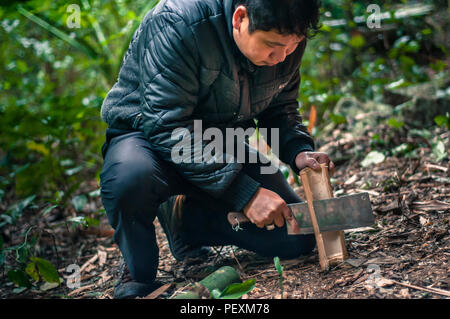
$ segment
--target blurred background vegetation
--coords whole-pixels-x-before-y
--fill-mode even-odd
[[[132,34],[147,11],[156,4],[158,0],[85,0],[77,1],[33,0],[12,2],[3,1],[0,7],[0,204],[0,229],[16,222],[26,207],[33,207],[43,215],[56,208],[63,210],[69,207],[76,212],[81,211],[91,197],[98,197],[98,177],[102,163],[100,151],[106,126],[100,119],[100,104],[116,80],[121,62]],[[331,123],[335,128],[347,124],[348,117],[339,101],[349,97],[363,103],[369,101],[407,109],[407,93],[401,90],[416,89],[418,85],[433,83],[438,99],[448,101],[449,39],[449,5],[447,1],[370,1],[324,0],[321,20],[323,25],[320,32],[309,44],[301,69],[302,81],[299,99],[306,123],[311,119],[311,106],[318,112],[312,133],[319,137]],[[408,122],[409,129],[449,125],[449,113],[442,110],[449,105],[437,103],[441,106],[431,113],[432,119],[427,122]],[[367,22],[373,12],[367,11],[367,6],[374,3],[381,8],[380,28],[368,28]],[[80,7],[80,27],[70,28],[70,23],[75,23],[71,3]],[[72,217],[72,223],[96,224],[96,218]],[[394,128],[403,127],[404,121],[395,117],[389,117],[389,125]],[[3,240],[0,235],[0,266],[4,261],[2,249]],[[103,215],[103,209],[97,209],[94,214]],[[374,144],[383,142],[375,137]]]

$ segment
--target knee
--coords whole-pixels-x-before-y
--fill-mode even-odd
[[[157,171],[152,162],[135,159],[131,159],[115,163],[104,168],[100,176],[101,193],[103,198],[114,200],[115,203],[129,202],[139,198],[148,198],[157,192],[156,188],[160,188],[164,186],[161,180],[156,179]]]

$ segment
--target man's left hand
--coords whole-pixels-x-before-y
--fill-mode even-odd
[[[330,159],[327,153],[321,152],[310,152],[306,151],[300,153],[296,156],[295,163],[299,171],[307,167],[309,167],[315,170],[320,170],[320,164],[327,164],[329,170],[331,174],[334,173],[335,167],[334,163]]]

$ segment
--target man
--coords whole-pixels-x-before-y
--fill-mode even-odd
[[[198,159],[198,153],[204,151],[208,143],[193,136],[200,120],[202,129],[215,128],[222,132],[229,128],[253,128],[257,125],[261,132],[267,129],[266,142],[277,143],[278,157],[296,172],[307,166],[317,170],[320,163],[327,163],[332,171],[334,167],[327,154],[313,151],[314,144],[302,123],[298,111],[299,68],[309,31],[317,29],[319,6],[316,0],[164,0],[148,13],[135,33],[123,61],[117,82],[108,94],[102,106],[102,117],[109,125],[102,151],[104,162],[101,178],[101,196],[110,223],[115,230],[114,238],[124,257],[120,277],[114,292],[115,298],[128,298],[144,296],[157,288],[158,249],[153,222],[157,215],[166,234],[172,254],[178,260],[207,254],[206,245],[236,245],[264,256],[292,258],[311,252],[315,244],[313,235],[286,236],[286,221],[295,226],[295,221],[286,204],[301,201],[278,169],[272,174],[261,174],[264,163],[224,159],[226,151],[216,153],[213,160]],[[173,154],[179,140],[174,132],[181,128],[189,141],[194,140],[194,152],[184,155],[182,162],[174,159]],[[243,211],[252,222],[241,231],[234,231],[226,219],[228,211]],[[173,213],[180,194],[185,198],[179,216]],[[270,129],[276,129],[278,138],[272,141]],[[245,143],[246,158],[254,151]],[[271,230],[265,229],[268,224],[278,226]]]

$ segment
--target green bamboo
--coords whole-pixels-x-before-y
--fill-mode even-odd
[[[221,291],[231,284],[234,283],[240,282],[240,277],[236,270],[232,267],[228,266],[223,266],[214,272],[203,279],[199,282],[189,286],[187,291],[182,292],[174,296],[173,299],[201,299],[202,293],[206,291],[210,294],[212,290],[217,289]]]

